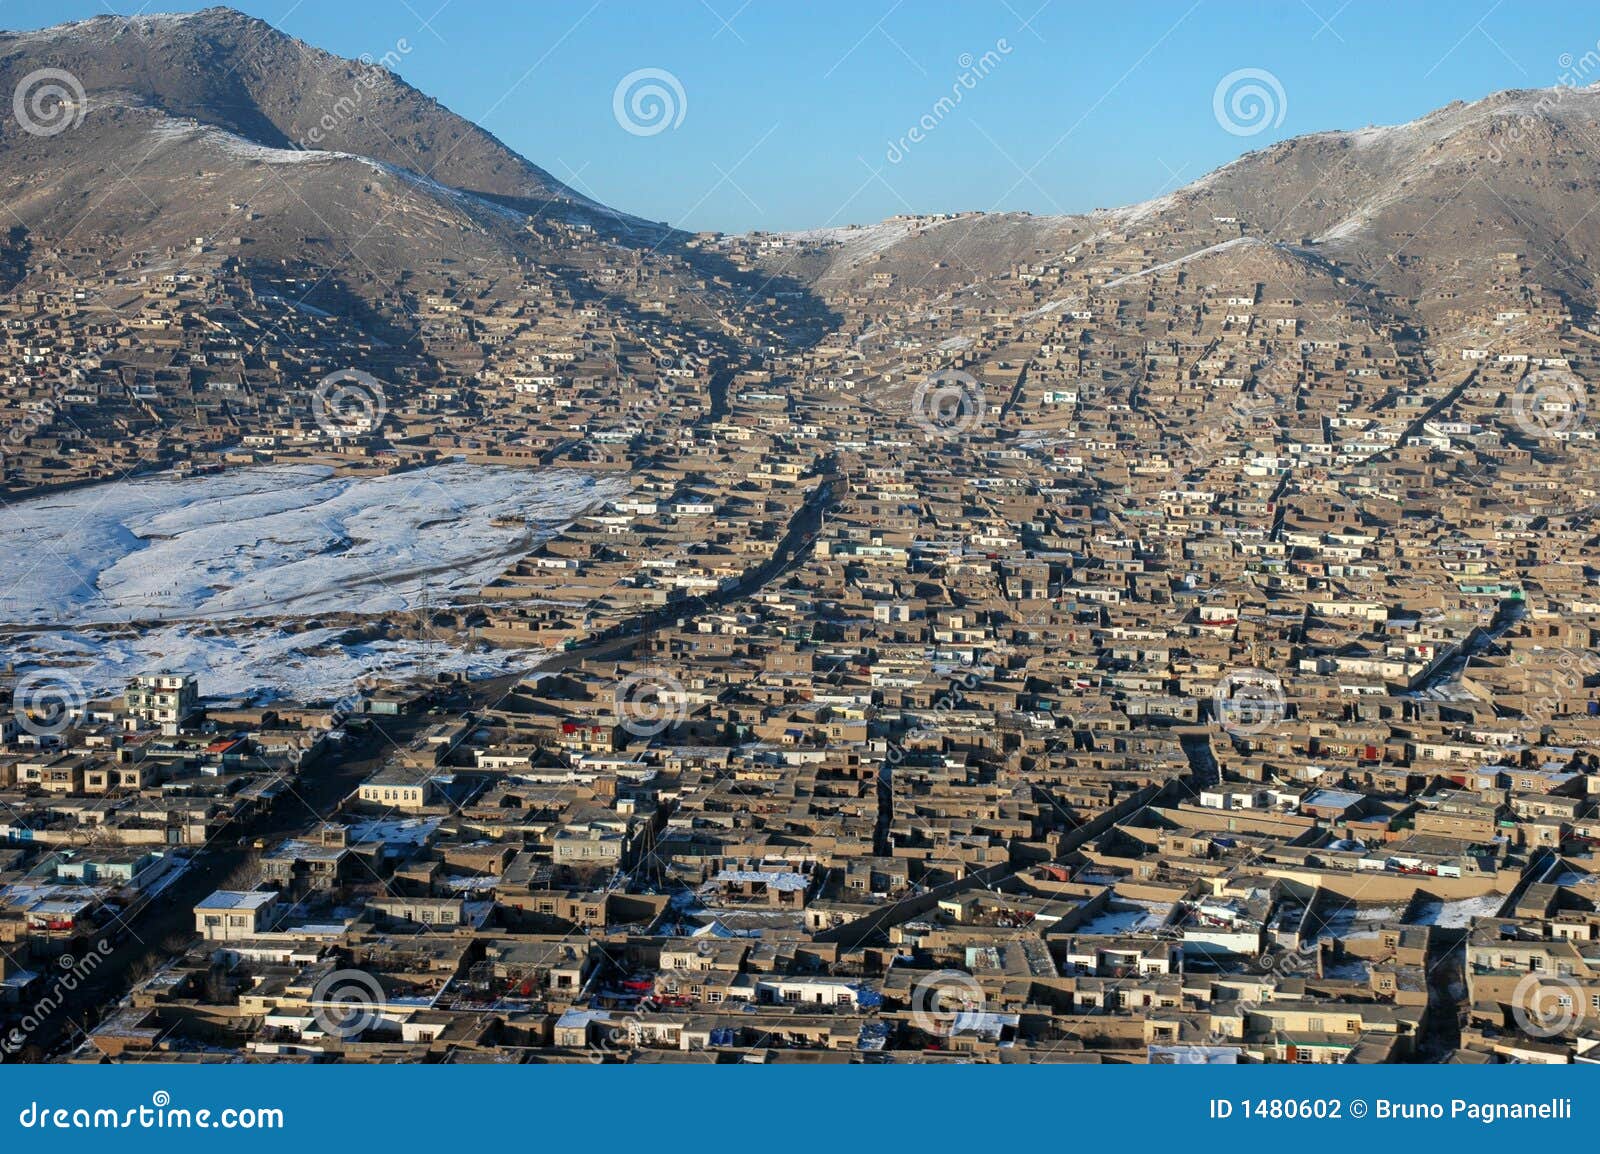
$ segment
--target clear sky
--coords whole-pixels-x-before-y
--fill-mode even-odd
[[[392,57],[402,77],[589,196],[638,215],[700,230],[788,229],[877,220],[896,213],[971,210],[1081,211],[1143,200],[1178,186],[1247,151],[1299,133],[1405,121],[1456,99],[1473,100],[1499,89],[1600,81],[1600,10],[1584,4],[1465,0],[1419,4],[1402,0],[1195,0],[1081,3],[1058,0],[337,0],[240,0],[237,6],[306,41],[345,56]],[[142,8],[122,0],[0,0],[0,25],[17,30],[102,14],[179,10],[202,5],[156,0]],[[664,126],[616,95],[622,78],[648,68],[671,74],[653,81],[673,106]],[[1251,69],[1219,96],[1219,81]]]

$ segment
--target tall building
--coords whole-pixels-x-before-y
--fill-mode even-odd
[[[137,676],[130,685],[125,694],[125,714],[129,728],[138,728],[138,723],[155,724],[175,729],[198,709],[198,681],[193,675],[157,673]]]

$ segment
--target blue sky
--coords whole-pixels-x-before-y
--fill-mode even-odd
[[[1455,99],[1472,100],[1500,89],[1600,80],[1600,68],[1581,76],[1600,33],[1595,11],[1576,4],[1324,0],[1074,3],[1061,0],[550,0],[242,0],[237,6],[296,36],[343,56],[393,57],[405,79],[588,195],[632,213],[685,227],[739,231],[872,221],[901,212],[980,210],[1078,211],[1147,199],[1198,177],[1244,152],[1300,133],[1408,120]],[[671,73],[683,97],[662,81],[681,118],[652,134],[626,131],[613,109],[618,83],[644,68]],[[117,0],[3,0],[0,26],[25,29],[139,6]],[[1220,81],[1243,70],[1266,73],[1267,122],[1240,119],[1261,105],[1214,109]],[[144,12],[204,6],[156,0]]]

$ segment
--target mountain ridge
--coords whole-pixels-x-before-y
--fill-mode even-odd
[[[1600,145],[1600,89],[1513,90],[1447,106],[1398,125],[1308,133],[1247,153],[1178,190],[1132,206],[1073,215],[950,213],[836,228],[706,237],[643,221],[587,199],[386,69],[328,54],[226,7],[185,15],[95,19],[0,37],[0,83],[15,86],[40,69],[64,69],[85,92],[71,131],[36,133],[9,117],[0,128],[0,193],[18,225],[2,264],[8,271],[76,244],[159,268],[227,258],[241,268],[300,268],[344,297],[383,302],[400,337],[413,284],[469,276],[489,285],[553,275],[577,307],[615,312],[641,331],[681,326],[756,364],[767,347],[818,340],[850,301],[865,302],[849,339],[877,339],[927,294],[974,303],[947,340],[955,351],[995,303],[1016,296],[1018,316],[1041,317],[1073,296],[1043,290],[1050,278],[1076,277],[1083,301],[1139,291],[1170,276],[1262,283],[1276,296],[1364,309],[1439,345],[1495,296],[1496,265],[1507,252],[1521,254],[1579,318],[1593,315],[1593,264],[1600,259],[1600,181],[1589,158]],[[315,129],[319,148],[297,147]]]

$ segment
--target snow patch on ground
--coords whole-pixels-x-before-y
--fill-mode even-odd
[[[176,120],[169,120],[153,125],[149,133],[159,144],[204,141],[229,156],[240,160],[281,165],[292,165],[352,161],[438,197],[485,212],[518,226],[526,219],[525,215],[490,200],[448,185],[405,168],[362,155],[333,150],[278,148],[261,144],[216,126]]]
[[[168,474],[100,485],[19,502],[0,508],[0,624],[70,625],[294,615],[336,611],[393,612],[456,594],[474,592],[537,542],[591,507],[626,492],[626,481],[559,469],[533,471],[455,462],[382,477],[338,477],[323,466],[276,466],[185,480]],[[493,524],[513,516],[529,524]]]
[[[783,234],[791,239],[813,243],[836,243],[841,246],[828,272],[848,268],[919,234],[939,228],[963,218],[945,218],[925,218],[893,219],[865,226],[855,225],[818,228]]]
[[[348,154],[321,151],[274,148],[259,144],[221,128],[191,121],[166,120],[152,126],[148,134],[160,145],[170,143],[187,143],[193,141],[203,141],[236,158],[276,164],[298,164],[319,162],[344,157]]]
[[[196,672],[206,695],[257,692],[306,700],[341,695],[365,674],[398,681],[419,673],[455,672],[484,677],[525,668],[540,657],[535,651],[460,645],[451,638],[366,639],[342,626],[305,620],[333,611],[374,616],[471,598],[510,563],[583,512],[627,492],[625,478],[596,479],[571,469],[525,470],[456,462],[382,477],[338,477],[322,466],[278,466],[189,479],[165,475],[109,483],[0,507],[0,621],[8,659],[20,669],[47,667],[69,671],[92,694],[118,690],[135,674],[160,670]]]
[[[1217,243],[1173,259],[1116,278],[1105,283],[1102,289],[1111,289],[1144,277],[1169,270],[1205,256],[1218,254],[1242,247],[1262,246],[1270,247],[1269,243],[1255,236],[1241,236]]]
[[[265,624],[209,626],[183,623],[133,633],[91,627],[77,632],[41,632],[7,639],[7,654],[20,670],[43,667],[69,672],[91,697],[114,695],[139,673],[180,670],[198,675],[202,693],[221,696],[259,695],[263,699],[317,700],[342,697],[364,676],[383,681],[403,681],[422,674],[457,673],[478,679],[526,669],[545,655],[541,650],[457,646],[449,640],[383,639],[365,642],[342,642],[343,629],[319,628],[297,632]]]
[[[394,819],[390,818],[358,822],[348,826],[348,838],[352,844],[365,844],[380,841],[390,845],[425,845],[437,831],[441,823],[439,818]]]

